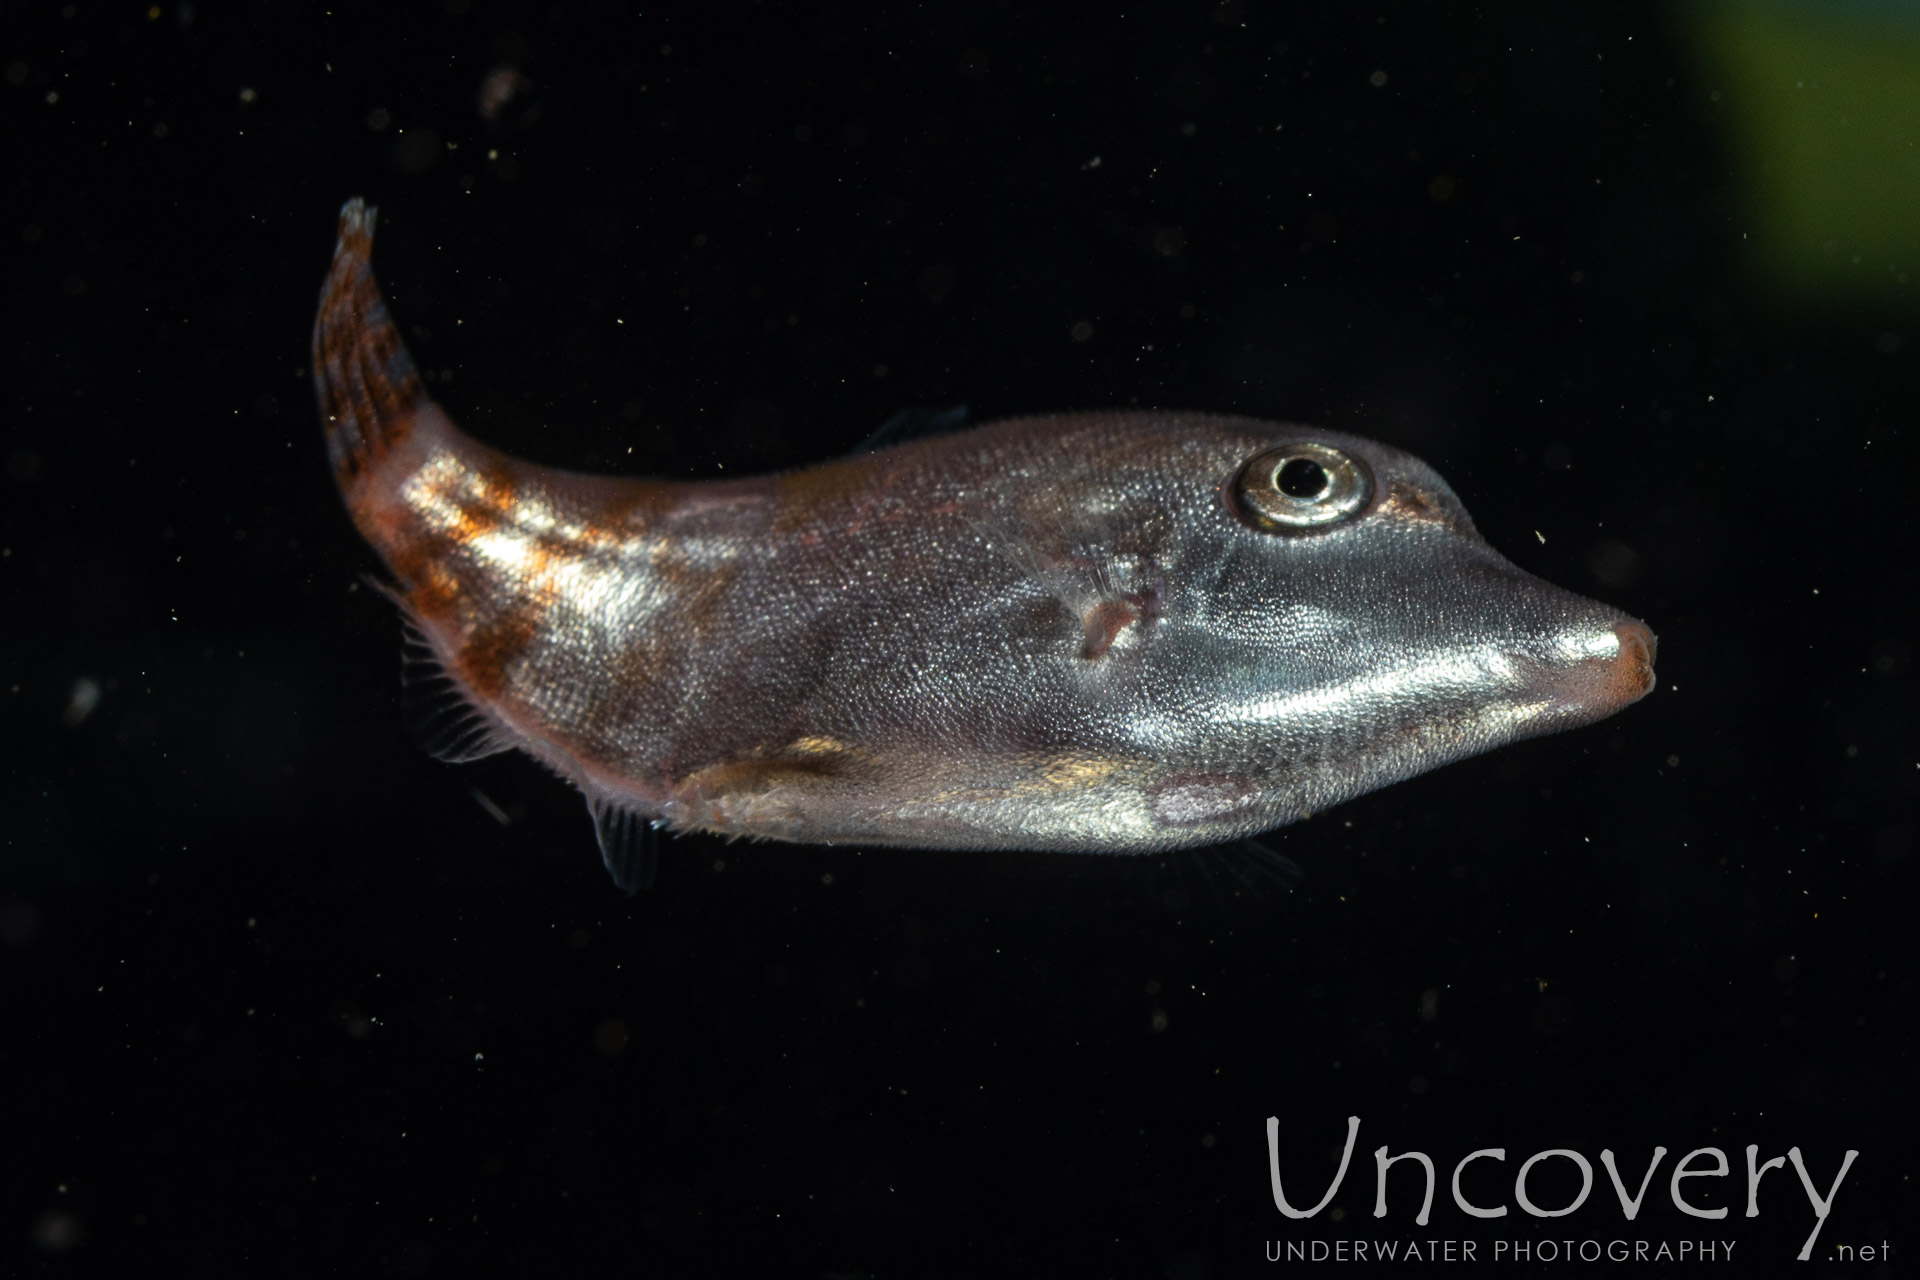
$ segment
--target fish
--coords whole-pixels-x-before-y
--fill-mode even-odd
[[[519,749],[584,793],[606,868],[629,893],[654,879],[660,832],[921,849],[1145,854],[1241,840],[1493,747],[1594,722],[1653,689],[1656,637],[1644,622],[1527,574],[1487,544],[1451,487],[1428,465],[1389,444],[1310,426],[1185,411],[1084,412],[1017,418],[894,443],[785,473],[707,481],[591,475],[521,461],[466,435],[428,394],[370,268],[375,212],[357,197],[344,205],[313,334],[312,367],[328,456],[351,518],[389,570],[406,629],[405,697],[424,746],[450,762]]]

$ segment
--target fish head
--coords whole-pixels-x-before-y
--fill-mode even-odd
[[[1493,747],[1599,720],[1652,690],[1655,636],[1641,620],[1527,574],[1488,544],[1445,479],[1416,457],[1371,440],[1326,430],[1248,423],[1217,456],[1210,484],[1196,484],[1196,506],[1166,546],[1167,596],[1153,643],[1143,646],[1143,689],[1180,689],[1180,704],[1141,717],[1144,734],[1208,770],[1264,780],[1263,823],[1287,822],[1339,801]]]

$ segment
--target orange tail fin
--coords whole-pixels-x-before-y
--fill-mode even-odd
[[[357,197],[348,200],[339,214],[337,247],[323,289],[313,336],[313,369],[329,456],[342,489],[349,489],[360,475],[374,467],[410,430],[415,416],[431,402],[401,338],[389,316],[369,263],[376,212]]]

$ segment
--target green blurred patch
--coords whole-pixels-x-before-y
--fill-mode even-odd
[[[1813,4],[1753,3],[1703,4],[1694,10],[1694,32],[1714,77],[1716,118],[1733,133],[1737,148],[1752,266],[1780,285],[1819,296],[1877,294],[1911,304],[1920,298],[1912,279],[1920,273],[1920,5],[1846,2]]]

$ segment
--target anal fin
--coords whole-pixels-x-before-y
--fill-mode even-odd
[[[463,684],[446,670],[440,658],[412,618],[403,614],[402,712],[411,733],[420,748],[443,762],[466,763],[508,750],[515,744],[477,704]]]
[[[1298,862],[1255,837],[1245,837],[1237,841],[1209,850],[1199,851],[1203,858],[1216,854],[1227,878],[1233,882],[1232,896],[1246,896],[1255,902],[1264,902],[1274,893],[1293,893],[1306,878],[1306,871]]]
[[[588,802],[604,864],[618,887],[630,895],[651,887],[657,873],[659,834],[653,820],[615,803],[590,797]]]

